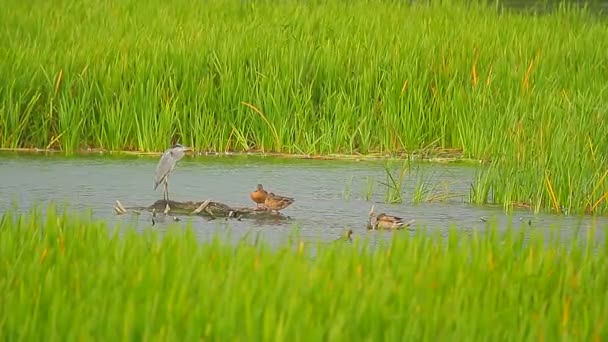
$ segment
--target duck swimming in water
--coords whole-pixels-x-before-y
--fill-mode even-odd
[[[416,221],[414,219],[406,220],[400,217],[386,214],[384,213],[379,213],[375,218],[375,222],[371,223],[374,215],[374,207],[373,205],[369,213],[369,218],[367,228],[371,230],[393,230],[402,229],[408,227]]]

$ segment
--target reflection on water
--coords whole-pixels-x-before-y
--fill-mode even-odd
[[[476,167],[438,164],[414,164],[406,175],[402,191],[403,204],[385,204],[386,187],[380,183],[387,181],[382,162],[358,161],[327,161],[262,157],[197,157],[185,156],[170,177],[169,191],[172,199],[200,201],[209,199],[235,206],[255,206],[248,196],[259,182],[274,193],[295,197],[296,202],[281,212],[293,219],[272,221],[250,220],[210,220],[199,217],[184,217],[177,224],[191,223],[199,238],[206,239],[218,232],[229,233],[234,240],[247,234],[260,234],[265,241],[272,243],[282,243],[294,232],[306,239],[327,241],[336,239],[345,229],[352,228],[356,235],[367,235],[365,226],[369,209],[373,204],[378,212],[385,212],[407,218],[416,218],[416,226],[445,231],[453,224],[463,230],[483,229],[486,224],[481,218],[495,220],[503,227],[510,224],[528,229],[547,229],[554,225],[565,235],[586,234],[588,229],[607,226],[608,220],[604,218],[548,215],[534,215],[524,210],[507,216],[499,206],[478,206],[467,204],[470,185],[475,176]],[[81,210],[91,209],[95,218],[106,219],[112,223],[131,224],[141,229],[152,226],[150,213],[117,215],[113,211],[114,202],[118,199],[126,206],[149,205],[162,197],[162,189],[152,190],[157,157],[80,157],[67,159],[55,156],[36,156],[4,154],[0,156],[0,208],[5,211],[14,201],[22,211],[36,204],[44,204],[50,201],[68,204],[71,208]],[[423,182],[427,190],[421,198],[434,198],[440,201],[413,203],[414,194]],[[153,228],[162,232],[174,220],[158,218]],[[400,167],[401,163],[394,162],[394,168]],[[398,234],[413,234],[413,232],[403,231]]]

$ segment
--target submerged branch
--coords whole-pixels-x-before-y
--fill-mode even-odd
[[[268,210],[245,207],[233,207],[223,203],[207,200],[200,202],[196,202],[192,201],[182,202],[170,200],[158,200],[154,203],[148,206],[136,206],[124,207],[118,199],[114,208],[118,216],[129,212],[141,213],[143,211],[176,215],[201,216],[211,218],[234,218],[238,220],[243,218],[248,219],[254,218],[257,219],[289,219],[289,217],[281,214],[274,213]]]

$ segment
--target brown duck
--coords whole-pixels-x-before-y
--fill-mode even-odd
[[[256,208],[260,208],[260,204],[264,204],[267,197],[268,193],[265,189],[264,191],[262,184],[257,184],[256,190],[252,192],[251,191],[250,197],[256,204]]]
[[[281,210],[287,207],[293,203],[295,201],[294,198],[287,197],[275,195],[273,192],[267,194],[264,204],[264,206],[268,209],[272,211],[276,211],[278,214],[279,210]]]
[[[372,220],[374,213],[374,206],[372,207],[369,214],[369,219],[368,223],[367,228],[371,230],[391,230],[402,229],[408,227],[416,221],[413,219],[407,221],[400,217],[396,216],[388,215],[384,213],[379,214],[375,217],[375,221],[372,225]]]

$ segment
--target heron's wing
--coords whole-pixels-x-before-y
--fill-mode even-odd
[[[173,157],[169,150],[162,155],[162,156],[157,165],[154,181],[154,189],[155,191],[159,184],[163,182],[164,178],[171,172],[174,167],[176,162]]]

